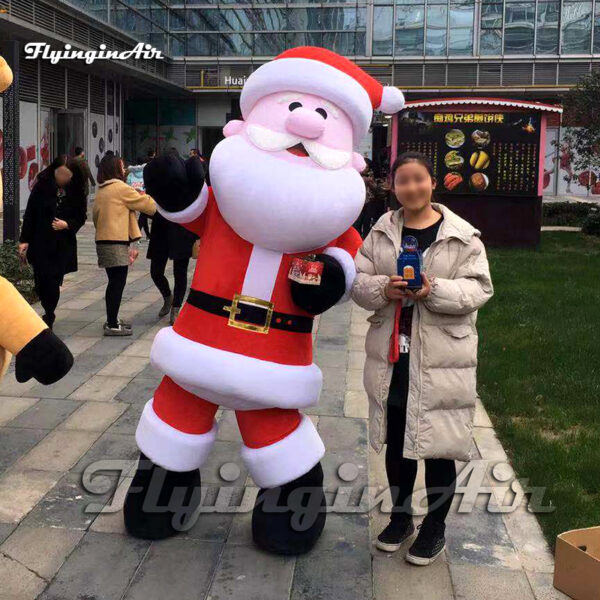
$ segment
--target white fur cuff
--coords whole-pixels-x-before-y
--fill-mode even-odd
[[[200,468],[207,458],[217,436],[217,427],[216,422],[210,431],[203,434],[190,434],[179,431],[160,419],[153,409],[153,399],[145,404],[135,435],[138,447],[152,462],[170,471],[182,472]]]
[[[323,253],[330,256],[339,262],[343,269],[345,276],[345,283],[346,285],[344,294],[338,303],[343,303],[350,299],[350,293],[356,274],[356,269],[354,260],[350,254],[344,249],[337,247],[327,247]]]
[[[325,447],[313,423],[307,416],[303,415],[300,423],[296,429],[284,438],[273,444],[259,448],[242,447],[241,455],[255,483],[262,488],[271,488],[282,485],[294,480],[310,471],[321,459],[325,452]]]
[[[206,207],[208,202],[208,187],[205,183],[198,197],[191,205],[180,211],[174,212],[170,212],[166,211],[157,205],[157,211],[166,219],[172,222],[183,224],[189,223],[195,220],[202,214]]]

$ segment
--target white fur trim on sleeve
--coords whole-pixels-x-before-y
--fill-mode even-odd
[[[321,459],[324,455],[325,449],[323,442],[310,418],[304,415],[297,428],[284,438],[270,445],[259,448],[250,448],[244,445],[241,451],[241,455],[255,483],[262,488],[271,488],[282,485],[294,480],[310,471]]]
[[[191,434],[179,431],[159,418],[153,408],[153,399],[145,404],[135,435],[138,447],[152,462],[170,471],[182,472],[200,468],[207,458],[217,436],[217,426],[215,422],[211,430],[203,434]]]
[[[205,183],[198,197],[191,205],[180,211],[174,212],[170,212],[166,211],[157,205],[158,212],[166,219],[172,222],[183,224],[189,223],[195,220],[202,214],[206,207],[208,202],[208,187]]]
[[[325,249],[323,253],[330,256],[339,262],[343,269],[345,276],[345,282],[346,286],[344,294],[338,303],[342,303],[348,301],[350,298],[350,293],[356,274],[356,269],[354,260],[350,254],[342,248],[332,246]]]

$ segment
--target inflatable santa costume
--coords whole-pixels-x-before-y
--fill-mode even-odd
[[[135,436],[142,456],[124,507],[126,528],[134,536],[156,539],[177,533],[181,511],[169,503],[174,487],[184,487],[187,513],[199,503],[200,471],[216,439],[215,414],[219,406],[235,410],[243,441],[242,458],[260,489],[253,515],[253,537],[261,547],[278,553],[297,554],[312,548],[325,524],[323,477],[320,461],[326,450],[311,420],[298,410],[318,402],[323,375],[312,359],[312,318],[348,297],[355,274],[353,258],[362,240],[351,226],[361,212],[366,194],[360,172],[365,162],[353,149],[368,131],[374,108],[393,114],[404,106],[400,90],[384,87],[349,60],[323,48],[301,47],[286,51],[252,73],[242,89],[240,104],[243,120],[230,121],[224,128],[225,139],[214,148],[210,163],[210,185],[205,179],[201,162],[193,158],[184,163],[176,154],[162,155],[146,166],[144,176],[147,192],[154,197],[164,218],[181,224],[200,236],[199,254],[189,297],[174,326],[160,330],[151,349],[151,363],[165,375],[153,398],[146,404]],[[310,257],[310,263],[321,263],[322,273],[311,280],[290,280],[291,264]],[[313,511],[302,528],[294,526],[295,501],[306,491]]]

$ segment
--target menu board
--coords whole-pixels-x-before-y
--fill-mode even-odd
[[[438,182],[436,193],[455,195],[463,194],[515,196],[536,196],[538,188],[540,132],[540,118],[538,114],[521,112],[498,113],[486,112],[427,112],[405,111],[398,120],[398,154],[407,151],[419,151],[431,157]]]

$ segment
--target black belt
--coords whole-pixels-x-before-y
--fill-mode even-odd
[[[301,333],[312,333],[313,317],[293,315],[279,312],[273,310],[273,303],[256,298],[237,294],[230,300],[216,296],[197,290],[191,289],[186,301],[193,306],[209,313],[224,317],[228,317],[230,326],[260,333],[268,333],[269,328]]]

